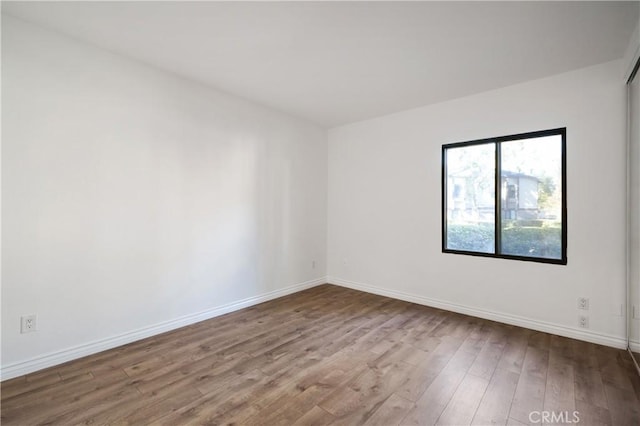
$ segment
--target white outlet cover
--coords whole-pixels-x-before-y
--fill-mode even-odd
[[[589,298],[584,297],[580,297],[579,299],[578,297],[578,309],[585,310],[589,310]]]
[[[589,318],[586,316],[579,316],[578,321],[578,323],[579,327],[584,328],[589,328]]]
[[[35,315],[29,315],[25,316],[21,316],[21,333],[27,333],[37,331],[37,316]]]
[[[612,304],[611,307],[611,313],[613,316],[620,317],[624,316],[623,304]]]

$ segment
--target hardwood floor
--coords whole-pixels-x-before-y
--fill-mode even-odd
[[[556,413],[546,424],[575,422],[574,410],[582,425],[640,425],[640,381],[627,352],[333,286],[325,285],[2,383],[1,388],[2,425],[63,424],[201,424],[310,425],[334,424],[353,425],[432,425],[541,424],[543,412]]]

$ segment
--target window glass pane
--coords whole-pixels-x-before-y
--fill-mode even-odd
[[[450,148],[446,149],[446,186],[447,196],[446,203],[447,211],[446,248],[452,250],[459,250],[489,253],[495,252],[495,143]]]
[[[562,259],[562,138],[559,134],[551,136],[503,142],[501,146],[501,253],[504,254],[556,259]]]

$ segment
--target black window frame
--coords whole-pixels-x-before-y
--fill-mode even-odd
[[[447,144],[442,144],[442,185],[441,189],[442,199],[442,252],[447,253],[533,262],[563,265],[567,264],[567,181],[566,162],[566,127],[481,139]],[[562,191],[561,200],[562,204],[561,211],[562,224],[561,239],[561,255],[559,259],[506,254],[501,253],[502,222],[501,211],[502,198],[500,193],[501,187],[501,146],[502,142],[536,138],[561,135],[561,185]],[[494,198],[495,213],[494,222],[494,253],[490,253],[447,248],[447,168],[446,153],[447,149],[486,144],[495,143]]]

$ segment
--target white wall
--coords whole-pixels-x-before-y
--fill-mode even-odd
[[[326,222],[327,172],[326,131],[312,124],[211,89],[4,15],[2,19],[2,184],[2,379],[187,323],[320,282],[326,274]],[[39,331],[20,335],[20,315],[38,314]]]
[[[328,273],[332,282],[566,335],[622,347],[626,347],[625,322],[619,311],[625,299],[625,93],[620,60],[544,79],[332,129],[329,133],[329,184]],[[568,265],[564,266],[441,253],[441,144],[554,128],[567,127],[568,221]],[[587,334],[577,327],[577,299],[580,295],[590,298],[590,328]]]

